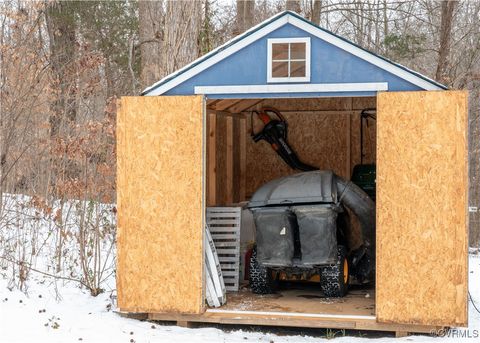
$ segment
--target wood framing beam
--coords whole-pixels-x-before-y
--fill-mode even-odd
[[[242,101],[242,99],[223,99],[225,100],[221,100],[215,104],[215,110],[220,111],[224,111],[228,109],[230,107]]]
[[[247,137],[247,122],[246,118],[241,118],[239,121],[239,179],[240,177],[239,184],[239,201],[246,201],[246,149],[247,141],[246,143]]]
[[[248,100],[246,99],[228,108],[228,111],[232,113],[239,113],[247,110],[254,106],[263,102],[263,99],[254,99]]]
[[[207,206],[215,206],[217,201],[216,192],[216,183],[217,179],[216,170],[216,114],[211,112],[208,115],[208,125],[207,148]]]
[[[221,111],[217,110],[218,111],[215,111],[217,115],[221,115],[222,116],[235,118],[244,117],[244,114],[234,113],[229,112],[225,111]]]
[[[207,103],[207,109],[210,110],[215,110],[215,105],[221,100],[219,99],[215,100],[208,100]]]
[[[346,112],[346,172],[345,176],[347,180],[351,180],[351,135],[352,131],[351,128],[351,122],[352,112],[348,112],[347,114]]]
[[[227,204],[233,203],[233,190],[234,156],[233,146],[234,142],[233,124],[233,117],[227,117],[226,120],[227,125],[226,130],[227,139],[226,146],[226,196],[225,200]]]

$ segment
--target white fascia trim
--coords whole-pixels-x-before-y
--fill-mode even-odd
[[[405,80],[426,90],[442,90],[444,89],[431,83],[424,79],[419,77],[404,69],[397,66],[391,62],[388,62],[360,48],[318,28],[307,23],[295,17],[288,15],[288,22],[293,25],[323,40],[360,58]]]
[[[223,86],[198,86],[194,87],[195,94],[205,94],[209,95],[216,94],[231,94],[276,93],[311,93],[316,92],[320,93],[327,92],[356,92],[379,91],[388,91],[388,82],[383,82],[375,83],[343,83],[321,84],[293,84],[271,85],[245,85]]]
[[[229,310],[215,309],[207,309],[206,312],[209,313],[230,314],[247,315],[259,315],[268,316],[291,317],[296,317],[319,318],[351,319],[366,320],[375,320],[377,316],[361,315],[349,315],[327,314],[305,313],[279,312],[257,311]]]
[[[258,29],[254,27],[243,34],[245,37],[240,40],[235,44],[224,50],[218,53],[215,53],[226,45],[231,44],[228,42],[203,57],[207,59],[190,69],[188,69],[195,61],[176,72],[179,73],[186,68],[188,70],[172,79],[163,85],[153,90],[147,95],[150,96],[160,95],[166,92],[172,88],[196,75],[206,69],[217,63],[240,50],[280,27],[288,23],[288,17],[291,15],[284,15],[276,20],[255,32],[249,33]],[[163,79],[143,91],[146,92],[150,89],[154,88],[155,86],[163,81]],[[210,54],[214,55],[208,58]]]
[[[311,42],[310,37],[295,37],[291,38],[272,38],[267,40],[267,83],[300,82],[310,82],[310,78],[311,50]],[[272,77],[272,44],[276,43],[305,43],[305,77]]]

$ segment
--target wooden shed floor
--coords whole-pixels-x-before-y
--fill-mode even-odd
[[[287,288],[281,289],[274,295],[254,295],[248,288],[236,293],[227,293],[227,304],[219,308],[214,309],[210,308],[201,314],[147,313],[142,317],[137,317],[142,314],[133,314],[123,313],[122,315],[144,319],[160,321],[175,321],[177,325],[190,327],[196,323],[212,323],[221,324],[277,326],[361,330],[392,331],[402,335],[408,332],[418,332],[429,333],[433,329],[439,329],[439,327],[422,325],[377,323],[375,313],[375,292],[373,288],[352,287],[347,296],[343,298],[326,298],[319,289],[319,285],[311,284],[293,284]]]
[[[221,307],[220,310],[225,311],[252,311],[273,312],[296,313],[360,316],[375,316],[375,294],[373,288],[368,289],[357,287],[351,289],[345,298],[326,298],[320,290],[318,284],[297,284],[281,289],[276,294],[268,295],[256,295],[252,293],[246,288],[237,293],[227,293],[227,304]]]

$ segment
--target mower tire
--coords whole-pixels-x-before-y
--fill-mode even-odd
[[[257,260],[257,254],[256,247],[254,247],[252,253],[250,261],[249,280],[251,290],[255,294],[270,294],[274,293],[274,283],[271,271],[266,267],[260,265]]]
[[[348,290],[349,278],[349,272],[347,256],[347,249],[343,246],[339,245],[338,248],[337,259],[337,263],[321,268],[320,282],[321,288],[323,292],[326,297],[341,297],[345,296]]]

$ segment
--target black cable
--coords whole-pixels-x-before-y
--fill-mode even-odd
[[[480,313],[480,311],[473,300],[472,296],[471,295],[469,290],[468,292],[469,298],[473,306],[478,313]]]

